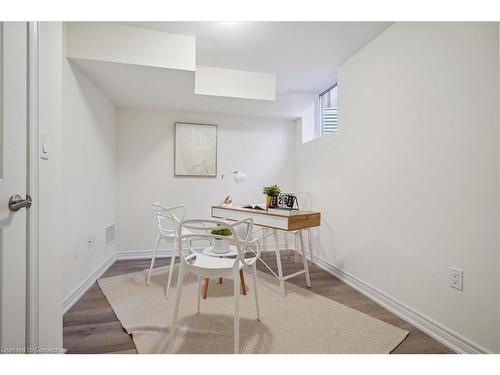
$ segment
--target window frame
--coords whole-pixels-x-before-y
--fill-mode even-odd
[[[333,82],[335,83],[330,84],[324,89],[318,92],[316,99],[317,101],[317,137],[322,137],[325,135],[323,131],[322,100],[321,99],[323,95],[324,95],[335,88],[338,87],[338,81]],[[338,96],[338,92],[337,90],[337,94]],[[337,106],[338,108],[338,103]]]

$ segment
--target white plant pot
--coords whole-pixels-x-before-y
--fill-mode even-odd
[[[219,238],[215,238],[213,241],[213,252],[217,254],[223,254],[228,252],[229,250],[229,241],[226,239]]]

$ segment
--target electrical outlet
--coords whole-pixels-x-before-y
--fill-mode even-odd
[[[449,286],[455,289],[462,291],[463,289],[463,270],[457,268],[451,267],[449,267]]]
[[[80,253],[80,244],[76,242],[76,243],[73,244],[73,255],[75,258],[79,257]]]
[[[94,247],[95,245],[95,236],[93,235],[89,235],[87,241],[87,247],[90,248]]]

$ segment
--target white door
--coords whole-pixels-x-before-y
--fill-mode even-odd
[[[22,198],[26,198],[27,184],[27,138],[28,134],[27,97],[27,76],[28,25],[24,22],[0,22],[0,347],[3,352],[23,351],[26,346],[26,310],[27,228],[27,208],[23,207],[25,202],[21,201],[9,210],[9,201],[13,195],[17,194]]]

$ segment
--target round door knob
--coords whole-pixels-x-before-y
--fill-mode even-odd
[[[31,196],[27,195],[25,200],[22,196],[18,194],[15,194],[10,197],[8,205],[10,211],[15,212],[19,211],[22,208],[30,208],[32,203],[32,201]]]

